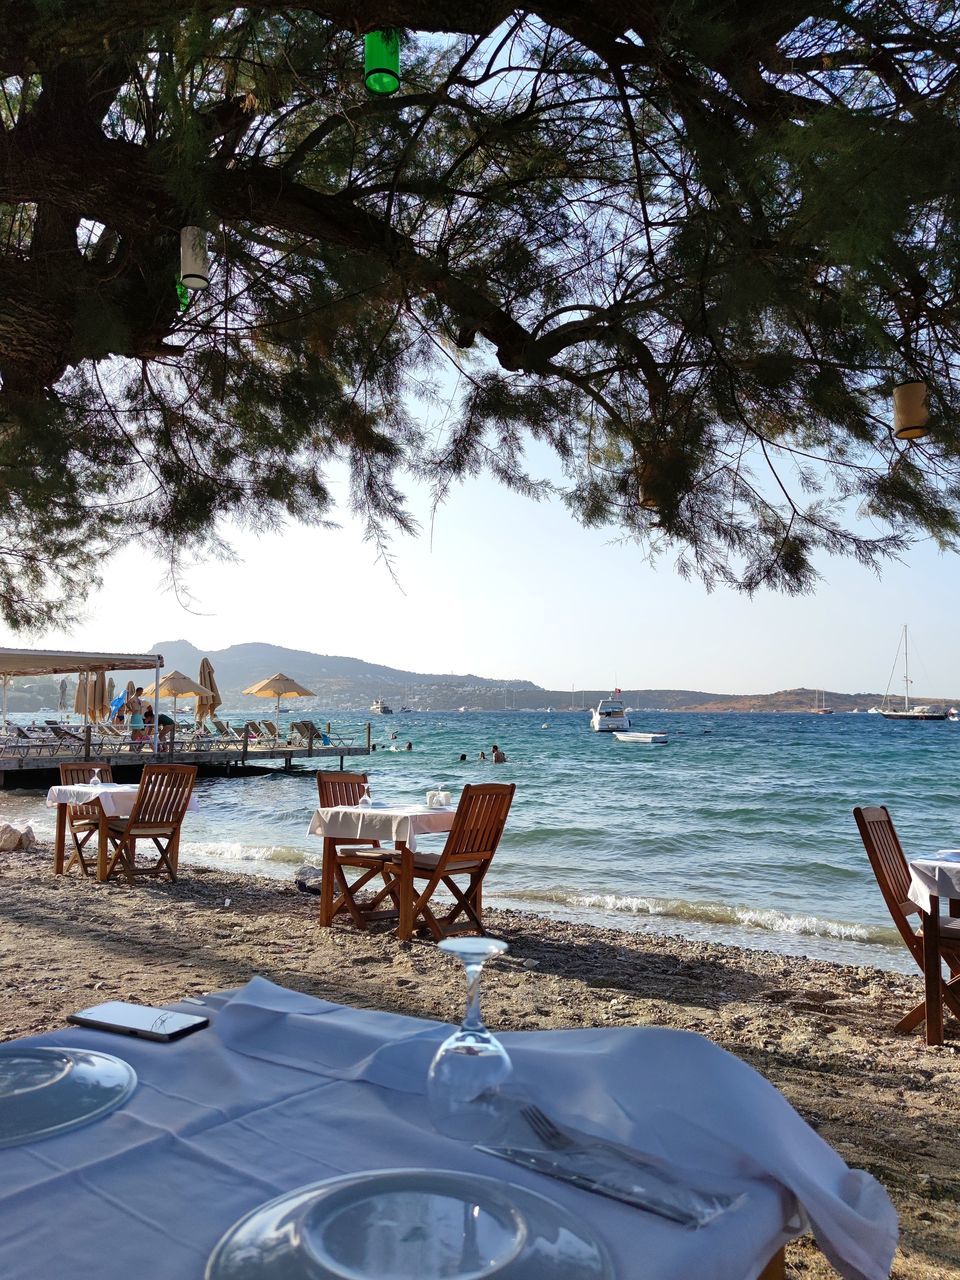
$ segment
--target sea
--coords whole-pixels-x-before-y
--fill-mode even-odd
[[[464,783],[491,780],[516,782],[517,791],[503,840],[485,886],[485,902],[632,932],[669,934],[857,965],[909,971],[913,965],[890,922],[850,812],[855,805],[887,804],[908,857],[960,845],[957,767],[960,760],[960,723],[887,721],[878,715],[839,713],[821,716],[767,713],[632,713],[633,729],[667,733],[668,745],[629,744],[590,730],[588,711],[398,713],[373,719],[374,755],[344,763],[368,771],[375,800],[409,802],[440,786],[457,794]],[[198,781],[199,812],[187,816],[181,861],[289,880],[303,863],[319,864],[321,843],[306,832],[316,800],[315,775],[305,759],[297,772]],[[52,839],[55,818],[39,791],[0,791],[0,816]],[[506,764],[488,762],[494,742],[508,754]],[[333,717],[334,728],[365,719],[358,714]],[[314,711],[318,724],[332,717]]]

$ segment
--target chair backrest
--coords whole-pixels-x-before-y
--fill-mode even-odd
[[[214,728],[219,735],[225,738],[233,740],[239,736],[222,720],[211,716],[211,722]]]
[[[276,738],[280,737],[278,727],[273,721],[264,720],[259,723],[269,736]]]
[[[854,808],[853,813],[872,868],[889,912],[905,943],[922,968],[922,942],[912,928],[909,916],[918,913],[919,909],[908,897],[910,874],[908,865],[887,808],[883,806]]]
[[[66,786],[76,785],[90,782],[95,768],[99,769],[101,780],[105,782],[113,782],[112,769],[109,763],[94,761],[74,763],[63,763],[59,765],[61,785]],[[68,806],[68,811],[73,821],[99,818],[101,810],[99,804],[95,799],[88,803]]]
[[[500,841],[516,788],[516,784],[468,784],[464,786],[453,823],[436,868],[438,876],[455,869],[458,862],[474,862],[491,860]]]
[[[320,808],[328,808],[347,805],[356,805],[361,798],[368,781],[368,774],[330,770],[318,770],[316,775]]]
[[[193,765],[168,765],[150,764],[144,766],[137,795],[127,826],[127,831],[142,827],[162,827],[172,829],[179,826],[184,817],[197,774],[197,767]]]
[[[112,768],[109,763],[92,760],[88,762],[72,763],[63,763],[59,765],[61,785],[66,786],[77,785],[90,782],[95,769],[99,770],[101,781],[108,782],[113,782]]]
[[[252,739],[264,736],[263,731],[259,724],[253,720],[246,722],[245,728],[248,730],[248,737]]]

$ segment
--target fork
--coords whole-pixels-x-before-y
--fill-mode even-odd
[[[583,1140],[579,1141],[570,1134],[561,1129],[551,1118],[536,1105],[532,1104],[522,1108],[521,1114],[543,1145],[554,1150],[563,1150],[583,1146]]]

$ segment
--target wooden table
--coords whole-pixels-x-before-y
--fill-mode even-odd
[[[960,919],[960,851],[944,850],[932,857],[913,860],[910,864],[911,879],[909,897],[920,909],[923,922],[923,948],[925,1032],[927,1046],[943,1045],[943,993],[941,947],[940,898],[947,898],[949,918]]]
[[[46,802],[48,807],[57,806],[53,870],[55,875],[63,875],[65,868],[65,847],[67,808],[72,805],[97,803],[99,810],[96,880],[102,882],[108,880],[109,860],[108,826],[110,818],[126,818],[131,813],[139,788],[137,784],[102,784],[98,786],[81,784],[50,787]]]
[[[354,840],[390,843],[401,859],[413,859],[418,835],[448,833],[452,827],[456,811],[454,807],[431,808],[424,805],[394,806],[375,803],[368,806],[343,806],[316,809],[307,833],[324,839],[321,882],[320,925],[331,926],[335,913],[335,856],[338,843]],[[403,904],[398,917],[397,938],[409,942],[413,933],[412,902]],[[398,914],[391,910],[375,913],[384,917]]]

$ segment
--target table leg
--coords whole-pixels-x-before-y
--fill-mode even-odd
[[[323,841],[323,847],[321,877],[321,890],[319,916],[319,925],[326,927],[332,925],[335,884],[334,866],[335,858],[335,840],[325,837]]]
[[[398,924],[397,935],[398,941],[408,941],[412,939],[414,921],[413,916],[413,853],[404,843],[397,841],[396,845],[401,860],[399,882]]]
[[[56,806],[56,826],[54,850],[54,861],[53,870],[55,875],[62,875],[64,871],[66,818],[67,807],[65,803],[61,803]]]
[[[943,1045],[943,1014],[942,1005],[939,916],[939,898],[930,896],[928,911],[923,914],[923,944],[924,966],[926,1044],[930,1046]]]
[[[108,826],[108,817],[101,807],[98,825],[98,846],[96,879],[99,883],[108,880],[109,861]]]

